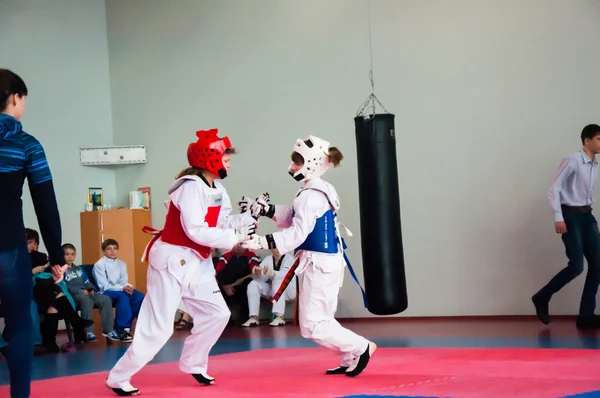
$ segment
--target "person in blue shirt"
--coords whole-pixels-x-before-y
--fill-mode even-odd
[[[23,219],[22,198],[23,186],[26,178],[42,236],[49,255],[49,259],[55,274],[57,269],[65,264],[61,246],[62,233],[60,218],[53,183],[52,175],[42,146],[37,139],[25,132],[20,121],[25,109],[28,90],[22,78],[8,69],[0,69],[0,184],[2,191],[0,198],[0,300],[2,304],[6,326],[9,332],[8,357],[7,361],[10,374],[10,393],[12,398],[26,398],[30,396],[31,368],[33,353],[33,329],[32,320],[29,316],[33,294],[31,263],[24,234],[25,227]]]
[[[549,198],[555,221],[555,232],[560,235],[565,246],[568,264],[541,289],[532,298],[539,320],[545,324],[549,324],[549,304],[551,297],[584,271],[584,256],[588,263],[588,270],[583,290],[576,324],[579,329],[600,329],[600,317],[595,315],[596,297],[600,281],[600,233],[597,221],[592,213],[593,195],[598,173],[598,162],[595,156],[600,153],[600,126],[591,123],[583,129],[581,135],[583,149],[563,158],[549,192]]]

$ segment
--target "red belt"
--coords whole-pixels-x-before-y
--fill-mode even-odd
[[[271,301],[272,303],[276,303],[280,298],[283,293],[291,282],[295,275],[295,271],[299,264],[299,258],[296,258],[296,260],[285,276],[277,292],[272,296]],[[299,291],[299,281],[300,280],[296,279],[296,297],[294,305],[294,326],[298,326],[299,313],[298,309]]]
[[[156,241],[161,237],[162,233],[162,231],[153,228],[148,226],[144,226],[142,229],[143,232],[152,234],[154,236],[153,237],[148,244],[145,250],[142,258],[142,262],[147,262],[148,260],[148,256],[151,248]]]

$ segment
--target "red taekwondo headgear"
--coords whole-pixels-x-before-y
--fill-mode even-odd
[[[189,144],[187,155],[190,166],[197,167],[209,171],[223,179],[227,176],[227,172],[222,160],[224,154],[227,149],[232,147],[228,137],[218,138],[218,129],[212,129],[208,130],[202,130],[195,132],[198,138],[197,142]]]

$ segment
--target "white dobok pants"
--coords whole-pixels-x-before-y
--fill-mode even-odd
[[[308,265],[303,271],[300,285],[299,308],[299,324],[302,337],[310,339],[323,346],[332,350],[339,356],[341,361],[340,365],[348,367],[353,364],[353,360],[361,355],[368,347],[368,340],[343,327],[334,317],[337,309],[339,291],[344,275],[344,265],[338,261],[333,265],[328,263],[328,272],[324,272],[315,264]]]
[[[260,301],[261,297],[270,300],[275,293],[277,292],[283,281],[283,278],[279,279],[274,279],[270,285],[267,281],[253,280],[251,281],[247,288],[247,294],[250,316],[259,316]],[[278,301],[272,305],[272,313],[279,315],[284,315],[286,303],[287,300],[294,300],[296,297],[296,278],[294,278],[285,290]]]
[[[191,334],[185,341],[180,361],[180,369],[185,373],[207,375],[208,356],[211,349],[217,341],[229,321],[230,313],[214,276],[214,269],[211,257],[203,260],[190,250],[177,246],[166,244],[158,240],[150,250],[147,280],[147,292],[138,317],[133,342],[111,371],[108,378],[108,383],[113,384],[129,381],[134,374],[151,361],[172,335],[174,326],[173,317],[182,299],[195,323]]]

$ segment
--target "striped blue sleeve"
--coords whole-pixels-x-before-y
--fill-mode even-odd
[[[30,184],[35,185],[43,183],[52,180],[51,172],[47,161],[44,149],[38,140],[31,136],[27,135],[24,138],[25,165],[27,176]]]
[[[38,221],[40,231],[52,265],[65,265],[64,253],[62,247],[62,231],[59,212],[52,177],[43,147],[34,137],[24,133],[22,140],[22,146],[25,160],[24,169],[26,173],[30,192],[34,208]]]

